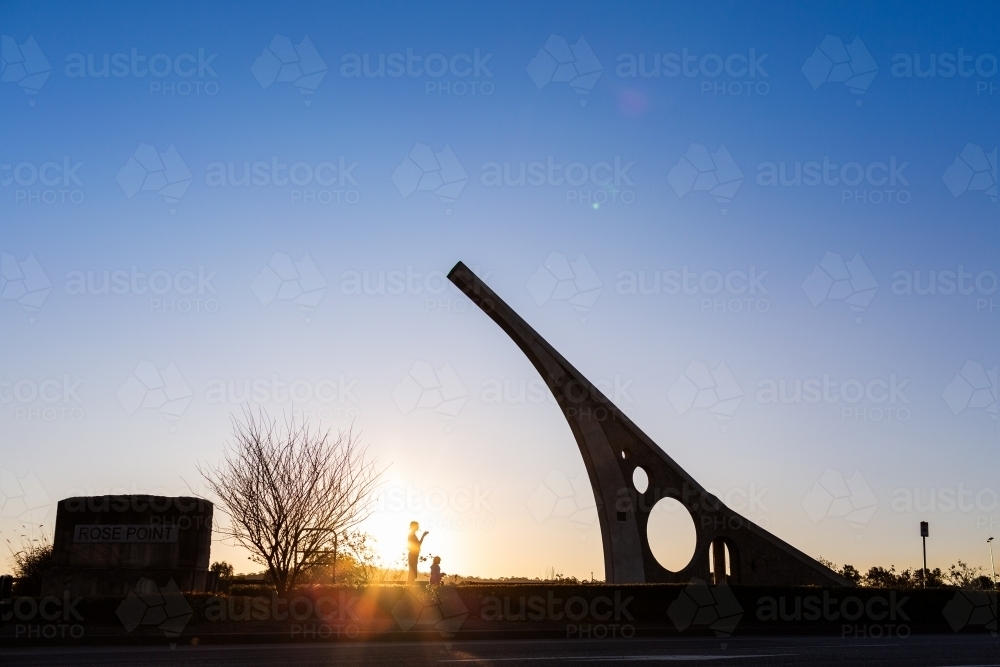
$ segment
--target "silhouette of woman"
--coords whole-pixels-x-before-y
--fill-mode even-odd
[[[408,537],[408,561],[409,569],[407,579],[407,584],[411,585],[415,583],[417,578],[417,571],[419,555],[423,540],[427,535],[429,531],[424,531],[422,535],[418,538],[416,534],[419,529],[419,523],[414,521],[410,523],[410,531]]]

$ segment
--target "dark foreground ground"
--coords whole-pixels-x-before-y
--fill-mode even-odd
[[[92,647],[0,649],[0,663],[7,667],[18,665],[59,666],[183,667],[358,666],[384,667],[492,665],[496,666],[583,664],[634,665],[685,663],[720,665],[807,665],[814,667],[853,665],[950,667],[1000,665],[1000,645],[997,638],[986,635],[945,636],[925,636],[885,640],[834,639],[827,637],[730,639],[724,642],[707,639],[640,639],[611,641],[537,640],[307,644],[219,646],[138,647]]]

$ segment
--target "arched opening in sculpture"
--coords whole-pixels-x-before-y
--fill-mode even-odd
[[[720,536],[713,539],[709,552],[709,565],[712,581],[716,584],[740,584],[740,569],[739,549],[735,542],[725,537]]]

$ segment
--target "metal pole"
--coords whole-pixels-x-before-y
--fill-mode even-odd
[[[922,586],[925,590],[926,586],[927,570],[926,545],[926,537],[922,537],[923,547],[923,559]]]
[[[997,587],[997,579],[996,572],[993,555],[992,546],[992,542],[994,538],[992,536],[988,538],[987,543],[989,547],[990,552],[991,564],[991,568],[993,580],[994,589],[998,588]]]
[[[927,570],[926,545],[926,539],[929,535],[929,526],[927,521],[920,521],[920,534],[922,538],[923,546],[923,567],[921,579],[922,584],[922,588],[926,589],[926,581],[928,573]]]

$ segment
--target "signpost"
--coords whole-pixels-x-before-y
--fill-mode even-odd
[[[923,570],[921,580],[922,578],[922,587],[926,588],[927,569],[926,540],[929,535],[929,529],[928,522],[924,521],[920,521],[920,534],[922,538],[923,546]]]
[[[8,618],[7,614],[12,609],[12,593],[13,577],[9,575],[2,575],[0,578],[0,620]]]

